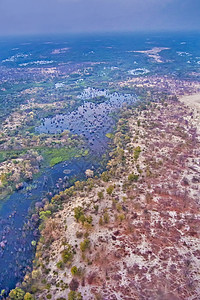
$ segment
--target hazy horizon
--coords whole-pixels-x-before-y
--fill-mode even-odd
[[[144,34],[142,35],[155,34],[168,34],[172,35],[181,34],[200,34],[200,29],[194,29],[192,30],[176,30],[178,31],[172,30],[151,30],[125,31],[106,31],[80,32],[59,32],[51,33],[47,32],[37,33],[15,33],[1,34],[0,32],[0,37],[3,38],[24,38],[33,37],[31,38],[38,37],[47,37],[45,38],[52,37],[64,37],[62,36],[71,37],[78,37],[97,36],[110,36],[131,35]]]
[[[93,34],[97,33],[101,34],[106,33],[156,32],[171,32],[200,31],[200,24],[199,20],[200,8],[200,0],[142,0],[60,0],[20,0],[16,2],[15,0],[0,0],[0,36],[37,35],[72,34]]]

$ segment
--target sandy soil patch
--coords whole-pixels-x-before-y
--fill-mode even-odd
[[[196,94],[190,95],[186,95],[179,98],[181,99],[178,99],[186,105],[190,107],[195,109],[200,112],[200,93]]]
[[[194,117],[194,118],[193,122],[196,127],[199,133],[200,131],[200,93],[196,93],[198,94],[186,95],[179,98],[179,101],[183,103],[191,109],[192,109]]]

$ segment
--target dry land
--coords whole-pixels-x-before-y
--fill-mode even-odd
[[[124,110],[113,139],[114,149],[110,155],[107,171],[102,174],[101,178],[90,178],[85,182],[76,182],[74,187],[68,189],[53,198],[51,203],[46,205],[44,212],[38,212],[44,220],[40,227],[42,237],[37,246],[37,250],[33,272],[26,275],[22,288],[28,290],[36,295],[36,299],[82,299],[86,300],[99,299],[112,300],[116,299],[131,300],[144,299],[187,300],[195,300],[200,298],[200,240],[199,236],[200,220],[200,138],[197,119],[193,107],[197,105],[198,96],[189,96],[177,101],[150,104],[143,110],[139,109],[135,110],[130,109]],[[52,210],[62,202],[63,210],[54,213],[49,219],[48,210]],[[192,103],[192,108],[185,107],[188,103]]]

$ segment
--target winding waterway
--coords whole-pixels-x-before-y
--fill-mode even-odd
[[[86,89],[80,97],[84,100],[98,96],[105,96],[107,101],[97,104],[90,102],[86,102],[75,111],[65,115],[57,115],[52,118],[47,118],[41,121],[41,125],[35,131],[43,134],[48,132],[53,134],[62,132],[64,130],[68,130],[75,134],[82,134],[87,139],[91,154],[87,157],[73,159],[70,161],[58,164],[51,168],[46,168],[43,172],[41,176],[29,184],[25,184],[25,187],[20,191],[14,193],[7,199],[2,204],[0,208],[0,290],[3,289],[9,290],[15,287],[17,283],[22,280],[27,270],[31,270],[32,261],[34,257],[35,248],[30,242],[38,239],[38,230],[34,225],[30,212],[32,207],[45,204],[41,201],[45,197],[49,197],[49,201],[51,196],[69,185],[69,180],[75,176],[79,179],[84,179],[86,169],[92,169],[97,170],[99,165],[94,157],[100,157],[106,150],[108,146],[108,139],[105,135],[113,130],[115,123],[114,119],[111,117],[111,113],[118,111],[125,103],[132,104],[137,101],[134,95],[110,94],[106,91],[100,91],[92,89]]]

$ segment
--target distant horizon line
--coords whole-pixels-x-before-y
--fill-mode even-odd
[[[178,30],[169,30],[165,29],[167,30],[149,30],[121,31],[114,31],[116,30],[110,31],[96,31],[88,32],[90,31],[70,32],[55,32],[50,33],[46,32],[40,33],[24,33],[0,34],[0,38],[8,38],[27,37],[42,37],[46,36],[50,37],[61,36],[83,36],[104,35],[118,35],[122,34],[126,35],[135,34],[182,34],[200,34],[200,29],[192,29],[184,30],[186,29]]]

